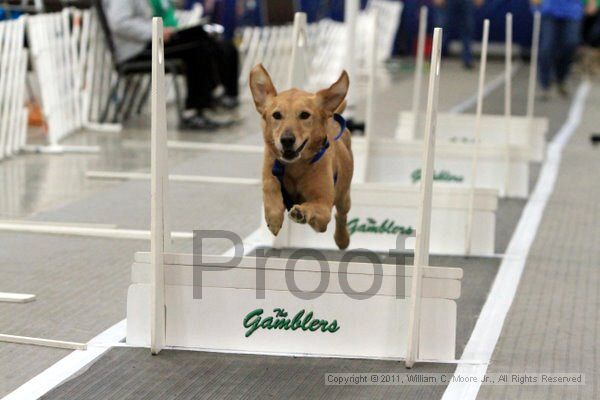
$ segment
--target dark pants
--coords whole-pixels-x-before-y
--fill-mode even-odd
[[[234,97],[238,96],[238,81],[239,59],[237,50],[233,44],[216,40],[208,35],[201,26],[197,26],[181,30],[175,33],[165,45],[165,59],[170,60],[181,60],[185,65],[185,73],[187,89],[186,109],[195,109],[200,110],[210,107],[212,103],[212,91],[220,84],[224,85],[226,95]],[[146,61],[151,60],[151,42],[144,51],[132,58],[132,61]]]
[[[446,0],[445,5],[437,10],[438,24],[444,28],[443,37],[442,50],[443,54],[448,54],[448,48],[451,37],[457,36],[462,43],[462,52],[461,56],[464,64],[471,64],[473,58],[471,48],[471,44],[473,32],[474,20],[474,9],[472,0]]]
[[[600,13],[595,14],[597,15],[592,16],[588,16],[584,18],[583,34],[582,34],[584,42],[588,46],[599,48],[600,46]]]
[[[580,21],[577,20],[557,18],[549,15],[543,15],[541,23],[541,32],[539,62],[539,75],[541,87],[546,90],[549,89],[551,83],[554,79],[558,84],[562,84],[566,79],[570,71],[574,58],[577,46],[580,42]]]

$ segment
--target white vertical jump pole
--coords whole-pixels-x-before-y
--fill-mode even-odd
[[[152,274],[151,313],[151,354],[157,354],[164,348],[166,324],[165,317],[164,255],[170,243],[170,236],[168,220],[168,181],[166,108],[165,87],[166,89],[163,44],[163,19],[154,17],[152,21],[152,80],[151,103],[151,248]]]
[[[292,51],[289,65],[287,85],[290,88],[295,87],[300,88],[304,88],[307,76],[306,64],[307,16],[305,13],[297,12],[294,17],[293,33],[292,38]]]
[[[510,160],[510,140],[512,128],[511,116],[512,110],[512,60],[513,18],[512,13],[506,13],[506,41],[505,48],[506,52],[505,57],[505,102],[504,107],[506,127],[505,136],[505,144],[506,148],[505,161],[505,174],[504,191],[507,192],[509,182]]]
[[[424,136],[424,144],[420,200],[416,237],[416,242],[410,300],[407,350],[405,364],[407,368],[412,368],[418,356],[419,346],[419,333],[421,302],[422,280],[423,268],[429,265],[429,250],[434,164],[435,142],[435,135],[437,116],[442,32],[442,28],[434,28],[430,73]]]
[[[530,70],[528,88],[527,108],[526,115],[531,124],[534,115],[535,95],[537,80],[538,59],[539,53],[540,30],[541,26],[541,15],[539,11],[535,11],[533,19],[532,46],[531,51]]]
[[[356,82],[356,56],[355,52],[356,30],[356,22],[358,13],[360,6],[360,0],[344,0],[345,9],[344,22],[346,28],[345,67],[351,82]],[[347,96],[348,109],[354,107],[354,90],[350,89]]]
[[[413,100],[412,104],[413,124],[412,138],[417,138],[418,122],[418,115],[421,99],[421,93],[424,59],[424,55],[425,43],[427,28],[428,10],[427,6],[422,6],[420,10],[417,48],[415,69],[413,89]]]
[[[292,38],[292,53],[289,64],[287,87],[290,88],[295,87],[300,89],[304,89],[306,84],[307,72],[305,69],[307,64],[305,59],[306,55],[307,37],[307,18],[305,13],[297,12],[294,17],[294,22]],[[279,234],[281,243],[288,247],[291,245],[290,238],[291,227],[289,219],[285,218]]]
[[[370,150],[370,145],[373,135],[373,125],[375,120],[374,111],[374,102],[376,82],[376,72],[378,52],[377,51],[378,45],[377,28],[379,19],[377,8],[373,7],[372,9],[370,38],[368,45],[368,75],[369,77],[367,91],[367,93],[365,127],[365,151],[362,175],[364,183],[368,181]]]
[[[467,256],[471,255],[472,235],[474,212],[475,191],[477,175],[477,170],[480,146],[481,128],[481,121],[483,102],[483,95],[485,82],[487,59],[489,32],[490,21],[485,18],[483,27],[482,46],[480,65],[475,124],[475,130],[474,135],[475,139],[472,159],[471,180],[469,198],[469,204],[467,222],[465,244],[465,253]]]

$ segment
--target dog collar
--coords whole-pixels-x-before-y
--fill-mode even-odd
[[[334,141],[339,140],[343,135],[345,131],[346,127],[346,121],[342,115],[335,113],[332,118],[339,124],[340,128],[338,134],[334,137]],[[310,165],[320,160],[327,150],[330,145],[328,138],[326,138],[320,150],[313,157],[310,162]]]
[[[285,188],[283,179],[285,174],[285,164],[276,159],[272,168],[272,175],[276,177],[279,181],[283,200],[285,206],[288,211],[296,204],[291,197]],[[334,141],[339,140],[344,134],[346,127],[346,120],[339,114],[334,114],[333,117],[336,122],[340,125],[340,129],[338,133],[334,138]],[[313,164],[320,160],[330,146],[330,141],[326,138],[322,147],[313,157],[309,164]],[[337,180],[337,172],[334,175],[334,186]]]

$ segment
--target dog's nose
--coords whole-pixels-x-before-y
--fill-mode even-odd
[[[286,132],[281,136],[280,140],[281,144],[284,149],[289,149],[293,148],[294,145],[296,140],[295,136],[290,132]]]

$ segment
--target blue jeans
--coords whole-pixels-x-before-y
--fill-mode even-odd
[[[539,77],[541,87],[546,90],[550,87],[552,81],[562,84],[566,79],[570,71],[573,62],[576,49],[580,41],[580,20],[562,19],[547,15],[543,15],[541,23],[541,32],[539,62]]]
[[[462,41],[462,52],[461,56],[464,64],[471,65],[473,58],[471,49],[471,45],[474,23],[474,8],[472,0],[446,0],[445,6],[439,8],[437,13],[438,19],[438,24],[444,29],[443,36],[442,50],[443,54],[447,54],[450,39],[457,36]]]

